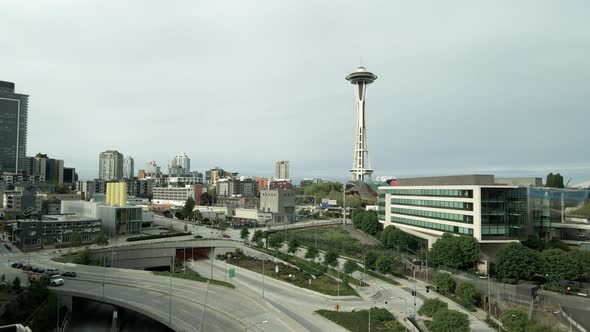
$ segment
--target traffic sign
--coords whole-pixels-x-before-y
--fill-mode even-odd
[[[235,276],[235,270],[234,268],[230,268],[229,271],[229,276],[230,278],[234,278]]]

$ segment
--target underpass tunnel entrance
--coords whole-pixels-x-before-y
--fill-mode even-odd
[[[182,262],[191,260],[195,261],[200,260],[205,260],[209,258],[209,253],[211,249],[209,248],[200,248],[188,247],[186,248],[177,248],[175,254],[175,258],[176,262]]]

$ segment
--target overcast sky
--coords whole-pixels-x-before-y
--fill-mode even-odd
[[[43,152],[76,168],[83,179],[98,177],[98,153],[111,148],[134,157],[136,170],[153,158],[163,167],[178,152],[188,153],[193,169],[201,171],[216,165],[246,175],[273,175],[275,160],[289,159],[293,178],[314,177],[345,179],[352,164],[355,115],[353,89],[344,77],[361,63],[380,77],[369,87],[367,106],[368,142],[375,175],[414,176],[481,172],[505,175],[544,175],[549,171],[559,171],[579,182],[590,178],[589,129],[590,111],[590,1],[276,1],[56,1],[5,1],[0,2],[0,80],[14,81],[18,92],[30,95],[29,112],[28,155]]]

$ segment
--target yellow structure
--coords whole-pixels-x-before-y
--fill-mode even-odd
[[[127,201],[127,182],[107,182],[107,187],[106,204],[112,206],[126,207]]]

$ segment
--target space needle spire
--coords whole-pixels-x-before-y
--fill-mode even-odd
[[[352,168],[350,171],[353,181],[365,181],[365,179],[370,179],[372,172],[369,155],[366,130],[365,111],[366,89],[368,84],[371,84],[378,77],[372,73],[367,71],[366,68],[361,66],[354,72],[345,77],[350,83],[354,85],[356,98],[357,110],[357,123],[355,135],[355,142],[353,164]]]

